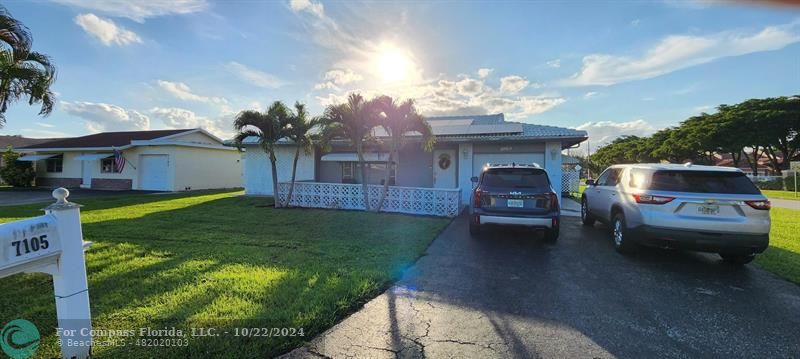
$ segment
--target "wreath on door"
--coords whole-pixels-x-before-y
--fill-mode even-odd
[[[440,169],[445,170],[449,168],[451,164],[451,160],[449,154],[441,154],[438,161],[438,165]]]

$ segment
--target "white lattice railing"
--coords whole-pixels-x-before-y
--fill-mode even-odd
[[[578,170],[572,169],[563,169],[562,172],[562,193],[575,193],[579,192],[580,174]]]
[[[382,211],[424,215],[454,217],[460,212],[460,189],[449,189],[406,187],[390,186],[383,206]],[[291,206],[314,208],[345,209],[364,209],[362,189],[362,184],[350,184],[307,182],[296,182],[293,190]],[[368,185],[371,209],[377,206],[383,187],[379,185]],[[281,202],[286,200],[290,183],[279,183],[278,190],[278,197]]]

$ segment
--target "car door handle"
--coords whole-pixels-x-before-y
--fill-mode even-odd
[[[612,196],[616,196],[616,193],[614,192],[611,193]]]

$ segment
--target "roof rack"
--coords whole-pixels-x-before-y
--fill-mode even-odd
[[[538,163],[534,163],[526,164],[511,162],[513,163],[507,164],[509,163],[486,163],[484,167],[519,167],[538,168],[542,168]]]

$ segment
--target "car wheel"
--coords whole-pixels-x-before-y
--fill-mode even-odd
[[[744,265],[749,263],[755,259],[755,255],[751,253],[719,253],[720,257],[726,262],[736,265]]]
[[[554,227],[556,228],[549,229],[545,231],[544,238],[547,243],[553,243],[557,242],[559,234],[559,227]]]
[[[581,219],[584,226],[593,226],[595,222],[595,219],[589,212],[587,201],[584,197],[581,202]]]
[[[469,227],[469,231],[470,235],[475,236],[476,236],[480,235],[481,229],[479,224],[475,223],[471,220],[470,219]]]
[[[623,254],[632,252],[635,247],[635,243],[630,237],[627,230],[624,215],[621,213],[616,213],[613,218],[612,225],[612,237],[614,241],[614,246],[618,253],[623,253]]]

